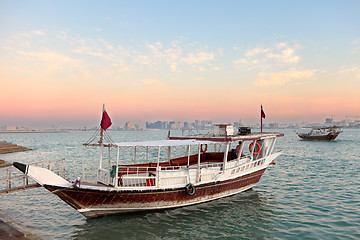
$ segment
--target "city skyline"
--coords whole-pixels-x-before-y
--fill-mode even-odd
[[[250,127],[255,129],[260,128],[260,122],[253,123],[233,122],[214,122],[211,120],[180,121],[163,121],[159,120],[154,122],[147,122],[143,125],[132,121],[127,121],[122,125],[117,123],[110,125],[109,130],[158,130],[171,130],[212,129],[215,125],[232,124],[235,128],[242,127]],[[305,122],[289,123],[281,122],[283,123],[275,122],[263,123],[263,128],[267,129],[271,129],[294,128],[292,129],[307,127],[307,128],[316,127],[337,126],[347,128],[360,128],[360,116],[351,116],[352,118],[349,116],[345,119],[336,121],[331,118],[326,118],[324,122]],[[54,125],[46,129],[38,129],[27,126],[0,126],[0,132],[17,132],[48,131],[68,131],[87,131],[85,130],[93,131],[99,128],[100,124],[96,126],[84,126],[80,128],[62,128]]]
[[[103,103],[114,123],[122,124],[129,120],[143,124],[161,119],[165,121],[205,120],[210,119],[217,122],[233,122],[241,120],[247,123],[257,123],[260,117],[260,105],[263,105],[266,116],[265,123],[323,122],[326,118],[343,119],[347,116],[360,116],[360,99],[357,92],[360,87],[360,29],[359,1],[340,1],[291,2],[285,1],[229,1],[225,2],[210,1],[153,2],[145,1],[109,1],[105,2],[69,1],[54,2],[2,1],[0,11],[0,77],[1,85],[0,126],[13,125],[23,125],[35,128],[49,128],[53,125],[63,128],[78,128],[98,125]]]

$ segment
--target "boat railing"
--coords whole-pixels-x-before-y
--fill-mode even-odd
[[[200,181],[196,179],[215,180],[215,176],[223,170],[223,163],[201,163],[201,165],[181,166],[169,166],[149,167],[119,166],[117,179],[118,183],[118,187],[157,187],[185,185],[188,183],[196,183]],[[116,182],[116,178],[114,176],[115,168],[114,166],[114,171],[109,171],[105,169],[99,169],[99,182],[107,185],[111,185],[115,186]]]
[[[101,177],[96,173],[99,173],[99,169],[98,171],[94,170],[95,171],[83,171],[83,175],[82,180],[84,181],[91,182],[95,182]],[[104,183],[104,184],[108,185],[109,184]]]
[[[221,156],[212,156],[216,158],[208,158],[202,157],[198,159],[196,155],[186,158],[176,158],[167,162],[153,163],[143,163],[132,165],[119,165],[116,170],[116,164],[109,168],[99,168],[97,171],[97,182],[107,185],[115,186],[121,188],[132,188],[137,187],[141,188],[148,187],[172,187],[185,186],[188,182],[193,184],[216,181],[223,176],[243,174],[255,167],[262,167],[264,163],[263,159],[273,152],[273,144],[264,144],[264,141],[260,143],[262,151],[256,155],[244,155],[239,158],[228,160],[225,164],[220,160]],[[188,166],[186,162],[190,163]],[[116,177],[116,172],[118,173]]]
[[[184,186],[189,183],[204,183],[218,180],[225,172],[228,176],[235,175],[244,174],[254,168],[261,168],[265,167],[265,157],[252,159],[248,155],[241,158],[229,161],[226,165],[225,170],[223,162],[203,162],[199,165],[195,164],[188,166],[184,165],[178,166],[155,165],[151,166],[134,166],[118,165],[118,176],[115,178],[116,166],[114,165],[110,171],[102,168],[98,169],[98,182],[103,183],[101,184],[116,186],[120,188],[145,188],[168,187],[175,187]]]
[[[212,135],[210,130],[209,132],[209,129],[200,129],[202,130],[196,129],[197,130],[190,129],[186,129],[188,130],[182,130],[182,136],[192,137],[199,136],[207,136]]]
[[[39,167],[46,168],[50,170],[58,175],[63,177],[64,179],[65,177],[65,159],[60,159],[58,160],[49,160],[33,163],[29,164],[31,165]]]
[[[101,168],[99,169],[98,170],[98,182],[99,182],[103,184],[107,185],[114,184],[111,181],[110,175],[110,171],[106,169]]]

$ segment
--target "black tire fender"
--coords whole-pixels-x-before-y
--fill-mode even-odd
[[[193,184],[191,183],[187,184],[185,187],[185,191],[187,195],[192,196],[195,194],[196,190]]]

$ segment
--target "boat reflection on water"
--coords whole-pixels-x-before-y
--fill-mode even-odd
[[[250,189],[250,190],[233,196],[202,204],[188,207],[171,210],[162,210],[154,212],[144,212],[121,215],[114,215],[106,216],[95,219],[87,219],[84,225],[78,226],[73,236],[74,239],[115,239],[116,237],[129,239],[147,239],[151,238],[160,239],[166,238],[181,239],[205,239],[217,237],[237,238],[238,239],[251,238],[254,236],[268,238],[270,233],[274,232],[273,226],[275,215],[273,212],[275,201],[269,193],[261,192]]]

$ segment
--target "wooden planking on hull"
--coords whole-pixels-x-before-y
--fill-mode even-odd
[[[248,186],[252,186],[258,182],[266,169],[263,169],[256,172],[239,177],[238,178],[221,182],[216,182],[195,186],[196,192],[193,196],[186,195],[185,188],[171,189],[155,189],[143,191],[139,190],[106,191],[75,188],[62,188],[54,186],[44,185],[44,187],[72,206],[88,218],[99,216],[100,212],[104,212],[101,215],[109,214],[107,209],[117,209],[117,212],[122,212],[145,211],[166,208],[175,208],[213,200],[247,190]],[[92,209],[96,210],[96,216],[92,216]]]

